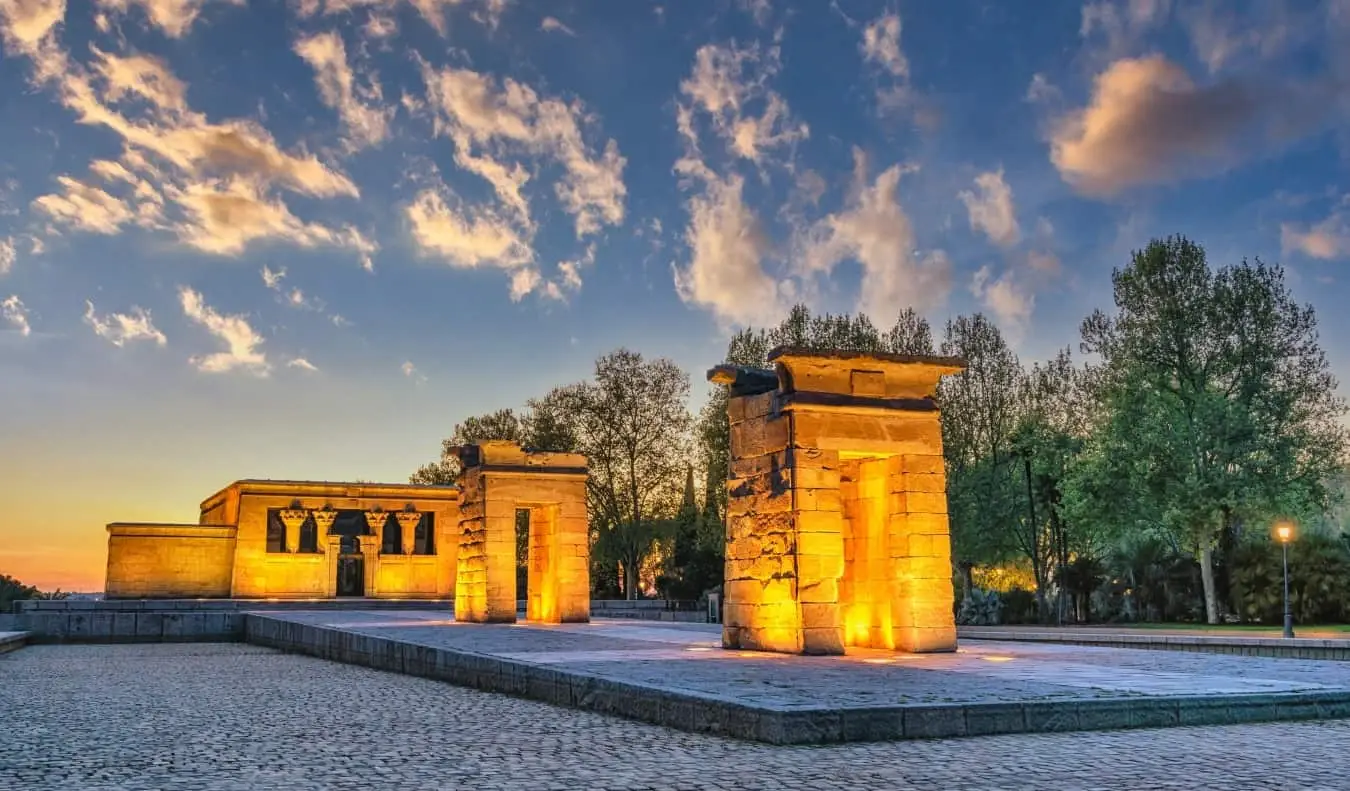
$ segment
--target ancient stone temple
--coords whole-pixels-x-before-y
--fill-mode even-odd
[[[528,520],[528,560],[526,619],[535,623],[572,623],[589,621],[589,538],[586,505],[587,459],[579,454],[531,452],[512,442],[490,441],[458,448],[461,463],[458,567],[455,594],[455,620],[466,622],[489,623],[515,623],[517,616],[516,542],[518,525]]]
[[[459,492],[451,487],[384,484],[257,480],[240,480],[202,501],[198,524],[109,523],[106,593],[107,598],[268,598],[301,599],[345,597],[446,599],[454,591]]]
[[[930,653],[956,649],[945,479],[939,413],[934,398],[939,377],[964,369],[960,359],[867,353],[815,351],[783,347],[769,353],[774,371],[720,365],[709,372],[709,380],[730,386],[731,457],[725,574],[723,647],[788,653],[841,654],[848,645]]]

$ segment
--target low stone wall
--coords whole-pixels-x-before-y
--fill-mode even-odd
[[[1276,658],[1341,661],[1350,661],[1350,639],[1247,637],[1236,635],[1191,635],[1141,632],[1132,634],[1117,632],[1090,633],[1086,630],[1067,630],[1063,631],[1017,627],[993,627],[963,626],[957,631],[962,640],[991,640],[1015,642],[1029,642],[1136,649],[1211,653]]]
[[[356,600],[270,601],[241,599],[157,600],[42,600],[17,602],[16,628],[31,633],[31,642],[79,642],[98,643],[121,642],[198,642],[241,641],[244,634],[244,613],[250,611],[317,610],[361,609],[366,610],[393,609],[447,610],[452,604],[444,600]]]
[[[4,631],[0,631],[0,655],[12,651],[17,650],[22,647],[28,642],[29,636],[28,632]]]
[[[32,642],[179,642],[240,641],[244,634],[243,613],[296,610],[426,610],[453,611],[453,600],[334,599],[306,600],[212,599],[142,599],[138,600],[35,600],[18,602],[9,629],[32,633]],[[594,618],[627,618],[658,621],[706,622],[705,612],[668,610],[666,602],[658,600],[633,601],[592,601],[591,611]],[[518,610],[523,614],[526,602],[520,601]]]

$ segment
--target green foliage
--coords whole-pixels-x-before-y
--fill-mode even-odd
[[[1001,621],[1001,615],[1003,604],[999,593],[995,591],[974,588],[961,600],[956,616],[956,622],[961,625],[998,625]]]
[[[15,602],[23,600],[40,599],[65,599],[70,595],[58,589],[51,592],[44,592],[33,586],[25,585],[17,579],[8,575],[0,574],[0,613],[6,613],[11,611]]]
[[[1302,536],[1289,546],[1290,602],[1295,620],[1302,623],[1342,623],[1350,619],[1350,550],[1342,538],[1311,534]],[[1283,562],[1280,544],[1268,540],[1245,542],[1234,554],[1231,573],[1231,594],[1237,613],[1245,619],[1265,623],[1281,623],[1283,616]]]
[[[1339,419],[1345,410],[1318,342],[1313,308],[1296,303],[1285,285],[1282,269],[1257,262],[1210,270],[1203,248],[1181,237],[1152,241],[1125,269],[1112,272],[1116,314],[1095,313],[1082,324],[1084,350],[1102,357],[1097,392],[1105,415],[1075,480],[1074,511],[1102,516],[1103,526],[1120,534],[1139,529],[1161,532],[1200,557],[1207,621],[1217,623],[1220,616],[1213,557],[1222,536],[1244,522],[1265,522],[1274,514],[1321,512],[1330,502],[1327,480],[1341,466],[1346,436]]]
[[[1037,595],[1033,592],[1022,588],[1014,588],[1001,594],[1002,608],[1001,613],[1002,623],[1010,625],[1036,623],[1038,622],[1039,603]]]

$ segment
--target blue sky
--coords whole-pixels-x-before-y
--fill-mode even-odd
[[[1350,72],[1350,2],[1106,0],[1034,3],[699,0],[680,2],[473,0],[94,0],[0,0],[0,447],[0,488],[10,504],[0,534],[46,524],[41,540],[0,541],[0,571],[29,570],[34,582],[97,584],[105,521],[193,519],[199,499],[236,477],[403,480],[463,416],[510,405],[587,374],[594,357],[622,344],[687,366],[701,399],[703,370],[720,358],[730,328],[772,322],[795,300],[825,311],[865,310],[882,326],[911,304],[938,325],[957,312],[988,311],[1029,361],[1076,342],[1078,321],[1110,300],[1109,272],[1151,237],[1182,232],[1206,245],[1215,264],[1256,256],[1285,264],[1297,295],[1318,307],[1325,342],[1343,379],[1350,367],[1343,268],[1350,251],[1350,201],[1346,167]]]

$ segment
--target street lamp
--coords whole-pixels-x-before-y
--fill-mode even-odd
[[[1275,528],[1275,534],[1282,546],[1283,560],[1283,599],[1284,607],[1283,638],[1295,638],[1289,590],[1288,546],[1294,536],[1293,524],[1286,522],[1279,522]]]

